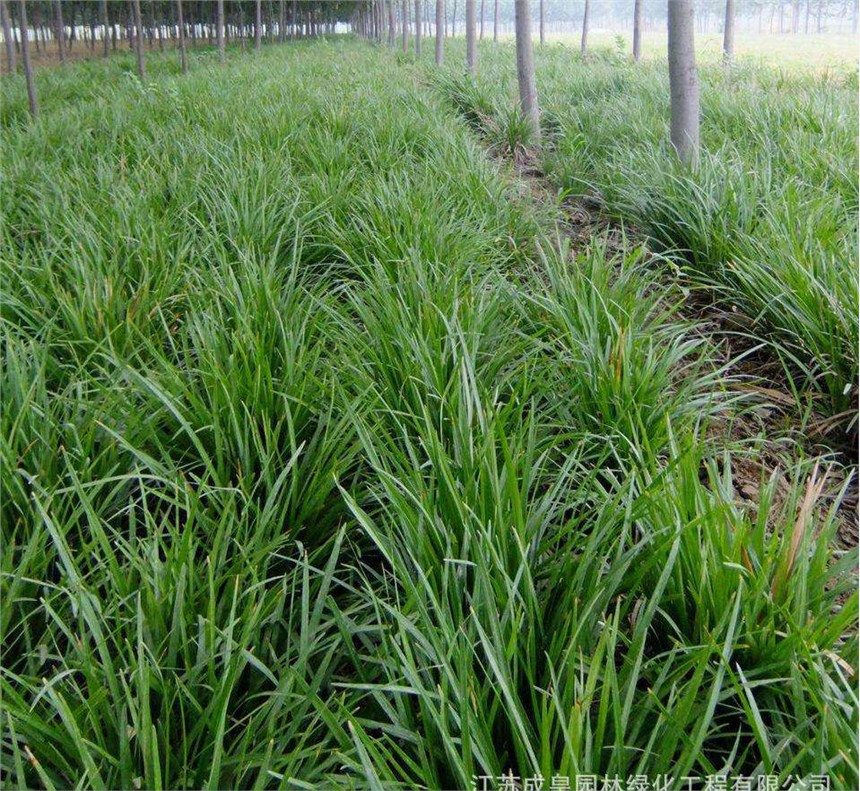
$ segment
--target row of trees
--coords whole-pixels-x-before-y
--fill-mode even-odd
[[[671,141],[680,159],[687,164],[696,159],[699,146],[699,92],[694,43],[695,24],[692,0],[668,0],[668,47],[671,102]],[[540,115],[536,84],[532,35],[531,0],[514,0],[516,53],[520,108],[530,126],[533,139],[540,141]],[[410,33],[410,0],[368,0],[357,7],[355,29],[361,35],[381,41],[385,39],[393,47],[397,36],[396,24],[399,15],[404,50]],[[471,74],[476,74],[478,29],[476,7],[477,0],[463,0],[465,8],[466,65]],[[435,0],[435,60],[440,65],[444,57],[444,40],[446,36],[445,0]],[[638,63],[641,53],[644,0],[633,0],[632,9],[634,32],[633,58]],[[726,61],[732,58],[734,46],[735,0],[726,0],[724,50]],[[586,51],[589,22],[590,1],[585,0],[582,22],[581,51]],[[421,55],[422,27],[420,23],[413,25],[416,55]],[[544,38],[545,0],[539,0],[540,36],[542,44]],[[494,41],[498,40],[498,0],[494,0]],[[414,0],[414,19],[422,20],[422,0]]]
[[[134,19],[129,0],[106,0],[106,5],[93,0],[28,0],[28,14],[32,40],[38,53],[50,41],[56,43],[61,28],[64,49],[70,51],[76,46],[88,47],[92,53],[101,41],[109,40],[111,49],[116,49],[119,41],[132,42]],[[735,0],[739,25],[760,31],[795,33],[819,32],[835,23],[841,30],[847,19],[855,30],[860,10],[860,0]],[[303,27],[298,35],[311,35],[306,29],[310,15],[330,29],[336,19],[345,21],[354,2],[347,0],[323,0],[295,3],[291,0],[262,0],[261,5],[262,26],[267,39],[282,41],[295,35],[297,25]],[[627,0],[544,0],[540,4],[539,29],[542,37],[549,26],[567,31],[588,15],[590,25],[615,30],[634,25]],[[165,40],[175,35],[178,9],[174,0],[143,0],[141,5],[145,39],[150,49],[165,47]],[[210,0],[184,0],[186,35],[194,46],[203,38],[212,43],[215,25],[215,3]],[[491,14],[494,37],[514,23],[514,0],[479,0],[479,37],[488,34]],[[253,28],[254,12],[246,1],[224,0],[225,39],[245,39]],[[724,17],[724,0],[697,0],[697,16],[699,32],[721,29]],[[664,26],[667,16],[667,4],[651,2],[643,5],[642,24],[652,27]],[[464,15],[463,1],[445,0],[442,25],[449,25],[452,35]],[[18,30],[17,10],[15,2],[6,14],[11,31]],[[431,15],[426,8],[422,19],[428,36],[431,28]],[[298,24],[294,18],[300,14],[305,16]]]
[[[836,29],[841,32],[850,26],[853,32],[857,32],[858,14],[860,10],[860,0],[736,0],[736,11],[738,19],[748,30],[760,33],[788,34],[819,33]],[[723,21],[723,0],[697,0],[698,31],[708,33]]]
[[[124,36],[135,51],[139,77],[146,80],[145,41],[153,49],[155,40],[163,50],[165,39],[176,41],[183,72],[187,70],[186,44],[189,39],[194,47],[202,38],[217,45],[219,59],[223,62],[228,40],[253,41],[255,50],[260,50],[265,37],[272,41],[333,32],[339,22],[361,35],[395,46],[399,33],[405,50],[413,39],[415,51],[420,56],[423,36],[434,30],[436,63],[443,62],[445,38],[455,32],[452,25],[449,29],[446,0],[435,0],[434,25],[430,25],[431,0],[277,0],[217,0],[213,3],[190,0],[100,0],[96,2],[30,2],[19,0],[9,10],[6,0],[0,0],[7,64],[12,71],[20,51],[31,113],[37,115],[38,105],[29,53],[31,43],[38,48],[53,40],[60,62],[73,44],[77,23],[86,18],[89,28],[88,45],[93,49],[99,39],[105,58]],[[693,0],[668,0],[669,64],[672,115],[671,140],[680,158],[686,162],[695,158],[699,140],[698,78],[695,60]],[[541,137],[532,40],[532,0],[513,0],[520,107],[537,141]],[[477,73],[479,22],[483,33],[487,3],[492,3],[493,39],[498,42],[501,0],[462,0],[465,14],[466,66],[471,74]],[[627,0],[634,31],[633,61],[640,59],[645,0]],[[724,0],[724,49],[727,60],[732,58],[736,4],[746,0]],[[589,28],[590,0],[583,0],[581,48],[585,53]],[[538,0],[540,41],[544,40],[547,9],[556,0]],[[29,23],[28,10],[37,22]],[[457,0],[448,0],[454,7],[455,16]]]
[[[737,27],[752,33],[818,33],[826,31],[856,29],[860,0],[736,0]],[[536,25],[538,29],[569,34],[580,26],[588,4],[589,23],[591,27],[616,32],[633,29],[633,17],[630,13],[630,0],[544,0]],[[696,27],[698,33],[715,33],[723,30],[725,0],[696,0]],[[643,4],[643,25],[651,29],[665,29],[668,15],[668,3],[652,1]],[[497,27],[503,31],[512,30],[514,22],[514,0],[499,0]],[[493,0],[478,0],[478,26],[486,19],[488,28],[490,15],[495,13]],[[463,18],[463,4],[446,0],[448,19],[459,26]],[[537,0],[532,0],[534,9]]]
[[[186,45],[197,46],[201,43],[216,44],[220,60],[224,62],[226,45],[233,39],[244,44],[253,38],[255,50],[260,51],[264,37],[271,41],[310,37],[334,32],[337,22],[348,22],[354,15],[357,0],[276,0],[216,0],[104,0],[83,2],[72,0],[19,0],[10,4],[5,0],[0,0],[0,20],[2,24],[7,70],[16,72],[19,55],[26,82],[30,112],[34,117],[39,113],[30,52],[31,45],[38,51],[52,46],[60,63],[64,63],[75,45],[79,29],[84,31],[82,45],[94,53],[98,41],[103,56],[107,58],[123,39],[136,54],[137,70],[141,79],[146,80],[145,41],[151,51],[157,42],[160,50],[165,50],[165,40],[172,40],[179,50],[182,72],[188,69]]]
[[[136,28],[133,3],[128,0],[27,0],[27,10],[29,37],[37,52],[52,46],[62,63],[75,46],[87,48],[92,53],[99,47],[107,54],[125,40],[132,48]],[[235,38],[241,42],[256,35],[256,21],[260,21],[261,35],[271,41],[317,34],[321,30],[333,33],[335,20],[348,18],[353,1],[263,0],[259,3],[235,0],[226,0],[223,4],[224,36],[226,43]],[[216,36],[218,5],[210,0],[141,0],[142,38],[152,51],[156,46],[163,51],[167,40],[179,38],[180,14],[184,36],[194,47],[199,43],[213,44]],[[14,1],[9,8],[4,0],[1,4],[4,39],[14,45],[13,53],[21,48],[19,4]]]
[[[107,54],[125,40],[132,49],[137,28],[132,1],[123,0],[28,0],[27,14],[31,40],[37,52],[53,46],[61,63],[75,46],[88,48],[93,54],[98,46]],[[351,0],[225,0],[223,4],[223,37],[226,44],[235,38],[243,44],[252,37],[272,41],[334,32],[336,22],[347,22],[356,17],[356,8],[364,3]],[[708,28],[717,16],[727,38],[732,39],[734,30],[728,20],[738,18],[739,24],[749,26],[749,19],[757,14],[759,28],[795,33],[820,31],[825,20],[850,15],[856,31],[860,0],[734,0],[731,5],[736,8],[729,17],[724,12],[725,0],[697,0],[697,16],[700,31]],[[548,26],[581,24],[583,52],[591,25],[616,27],[622,19],[633,27],[634,61],[639,59],[642,29],[663,25],[668,14],[668,4],[638,1],[631,16],[629,0],[539,0],[539,40],[544,43]],[[150,48],[164,49],[166,40],[184,38],[194,47],[203,42],[213,44],[217,37],[218,4],[209,0],[141,0],[141,38]],[[516,0],[479,0],[479,39],[489,34],[491,15],[493,40],[498,40],[500,29],[514,21]],[[435,24],[431,24],[431,0],[427,0],[421,17],[426,36],[436,27],[444,28],[447,36],[456,34],[458,21],[474,6],[462,0],[444,0],[440,14],[437,8]],[[0,1],[8,68],[14,70],[21,46],[18,4],[13,2],[10,9],[4,0]],[[395,16],[403,0],[391,0],[391,14]],[[181,32],[179,14],[184,14]]]

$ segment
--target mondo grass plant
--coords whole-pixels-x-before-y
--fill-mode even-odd
[[[669,91],[664,64],[633,64],[617,53],[595,51],[584,58],[560,44],[538,48],[536,62],[543,131],[542,165],[546,174],[564,194],[599,199],[606,213],[641,228],[653,249],[672,257],[689,286],[706,289],[719,304],[748,317],[748,333],[781,361],[801,403],[811,398],[822,419],[818,428],[831,445],[856,459],[858,354],[857,272],[858,156],[857,72],[845,69],[825,72],[786,74],[744,60],[728,69],[711,63],[702,67],[702,157],[695,170],[680,168],[668,143]],[[474,81],[463,76],[454,64],[428,78],[439,94],[477,129],[491,147],[509,153],[520,119],[510,112],[516,97],[514,59],[509,45],[482,47],[480,73]]]

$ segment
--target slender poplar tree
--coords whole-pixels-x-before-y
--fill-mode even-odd
[[[103,30],[103,58],[108,58],[110,49],[109,34],[110,28],[109,13],[107,0],[101,0],[101,19]]]
[[[224,19],[224,0],[217,0],[216,13],[217,42],[219,62],[224,64],[225,60],[225,42]]]
[[[634,63],[639,63],[641,56],[641,51],[642,33],[644,10],[644,0],[634,0],[633,42],[633,59]]]
[[[725,9],[723,47],[723,57],[725,63],[730,64],[734,57],[735,25],[735,0],[726,0]]]
[[[680,160],[687,165],[697,160],[699,145],[699,88],[694,45],[694,21],[693,0],[668,0],[668,51],[671,105],[671,141]]]
[[[255,39],[255,51],[260,53],[262,46],[262,0],[256,0],[255,7],[255,27],[254,31]]]
[[[539,5],[539,35],[540,45],[543,46],[545,42],[545,0],[540,0]]]
[[[55,35],[57,42],[57,50],[60,63],[65,63],[65,29],[63,17],[62,6],[60,0],[54,0],[55,31]]]
[[[540,128],[535,76],[534,57],[531,36],[531,14],[529,0],[515,0],[515,25],[517,69],[520,104],[523,114],[529,123],[535,141],[540,141]]]
[[[147,19],[148,23],[145,29],[146,29],[149,51],[152,52],[154,45],[154,27],[155,29],[153,4],[152,0],[149,0],[146,5],[147,9]],[[74,20],[71,26],[74,31]]]
[[[581,45],[581,55],[585,56],[587,49],[587,39],[589,30],[590,18],[589,20],[590,12],[590,0],[585,0],[582,26]],[[669,0],[670,6],[673,0]]]
[[[188,66],[185,39],[183,4],[182,0],[177,0],[178,39],[180,55],[181,69],[183,74],[187,74]]]
[[[444,0],[436,0],[435,31],[435,61],[437,65],[441,65],[443,61],[445,26],[445,7]]]
[[[39,110],[32,67],[29,54],[28,27],[26,5],[25,0],[19,0],[19,22],[21,34],[21,48],[22,64],[25,77],[29,108],[31,116],[35,119],[38,115]]]
[[[141,81],[146,81],[146,76],[143,46],[143,28],[140,4],[140,0],[133,0],[134,28],[134,44],[138,74]]]
[[[17,68],[15,43],[13,39],[9,13],[5,0],[0,0],[0,20],[2,20],[2,28],[6,53],[7,69],[9,73],[14,73]]]
[[[476,0],[465,0],[466,24],[466,52],[467,66],[470,73],[474,76],[477,71],[477,40],[476,17]]]
[[[421,54],[422,27],[421,0],[414,0],[414,12],[415,34],[415,53],[419,58]]]

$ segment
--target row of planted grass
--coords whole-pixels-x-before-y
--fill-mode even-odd
[[[709,420],[737,409],[699,336],[675,320],[670,298],[656,294],[637,255],[610,262],[598,241],[572,265],[541,217],[508,199],[507,186],[460,125],[420,86],[416,69],[347,42],[295,46],[141,86],[130,79],[59,101],[32,127],[7,119],[3,142],[2,615],[3,768],[20,787],[296,787],[302,785],[468,787],[474,774],[576,774],[828,773],[845,787],[856,782],[855,637],[844,638],[858,611],[850,575],[854,553],[832,560],[837,491],[821,502],[811,463],[797,462],[764,484],[752,508],[738,503],[730,469],[746,450],[714,447],[704,439]],[[39,76],[67,82],[71,69]]]
[[[856,147],[858,126],[856,71],[788,74],[742,63],[727,69],[715,64],[701,69],[703,157],[693,173],[678,168],[668,143],[669,92],[665,64],[633,64],[623,57],[599,52],[582,59],[564,46],[548,46],[537,51],[538,86],[544,113],[543,166],[563,194],[591,194],[602,198],[609,213],[644,230],[657,250],[674,252],[689,283],[707,289],[719,302],[750,317],[741,330],[766,343],[781,361],[802,402],[812,393],[816,409],[827,419],[813,429],[828,436],[831,446],[841,448],[856,444],[858,358],[857,267],[858,161]],[[434,82],[502,150],[529,141],[515,111],[515,73],[509,48],[486,47],[477,81],[466,80],[456,62]]]

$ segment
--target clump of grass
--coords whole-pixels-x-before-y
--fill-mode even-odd
[[[721,372],[706,360],[710,352],[701,337],[697,338],[673,318],[673,302],[654,293],[643,265],[640,249],[618,258],[608,253],[605,239],[596,238],[585,251],[571,258],[566,240],[559,243],[555,251],[544,254],[540,275],[548,287],[530,297],[528,335],[541,343],[552,360],[545,375],[554,382],[551,392],[563,394],[555,403],[561,424],[586,428],[623,463],[657,458],[666,447],[673,431],[707,419],[708,414],[720,411],[725,394],[718,383]]]
[[[664,69],[657,64],[634,66],[605,53],[584,63],[562,47],[546,47],[536,54],[541,104],[552,120],[552,134],[542,149],[544,169],[561,188],[576,193],[598,193],[608,211],[644,230],[658,247],[681,262],[687,283],[710,290],[717,302],[744,313],[753,321],[752,332],[782,359],[798,391],[813,395],[818,411],[825,416],[831,445],[839,449],[856,445],[858,345],[856,254],[858,192],[856,74],[783,74],[744,63],[728,71],[718,66],[703,66],[703,158],[695,172],[679,169],[667,142],[668,90]],[[511,52],[503,47],[483,51],[480,82],[455,100],[449,82],[439,82],[441,93],[461,112],[513,106],[515,77]],[[492,144],[494,128],[508,128],[506,111],[497,112],[494,120],[485,120],[481,127]]]

